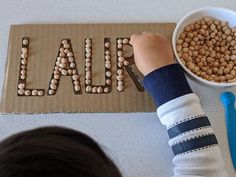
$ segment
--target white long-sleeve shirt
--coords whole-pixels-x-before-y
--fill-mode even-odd
[[[173,162],[175,166],[174,169],[174,173],[173,177],[228,177],[221,151],[218,145],[216,137],[208,119],[201,107],[199,99],[192,91],[187,82],[183,72],[179,65],[173,64],[156,70],[144,77],[144,85],[146,89],[153,97],[158,106],[157,111],[158,116],[162,124],[166,126],[169,137],[170,137],[169,144],[174,154]]]

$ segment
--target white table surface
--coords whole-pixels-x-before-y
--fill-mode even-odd
[[[155,113],[103,114],[81,114],[56,114],[34,115],[1,115],[0,120],[0,140],[14,133],[31,128],[48,125],[59,125],[73,128],[89,134],[99,142],[113,158],[119,166],[125,177],[169,177],[173,174],[172,170],[173,166],[171,161],[173,156],[171,151],[167,143],[168,138],[164,127],[160,123]],[[184,15],[188,12],[199,7],[210,6],[217,6],[224,7],[236,10],[236,0],[203,0],[199,1],[195,0],[130,0],[38,0],[0,0],[0,65],[3,67],[0,70],[0,88],[2,88],[7,49],[9,30],[10,24],[37,23],[93,23],[138,22],[177,22]],[[232,166],[228,149],[223,108],[219,100],[219,94],[224,90],[219,90],[207,88],[190,81],[190,85],[200,98],[205,112],[207,113],[216,132],[223,155],[226,162],[226,167],[230,177],[236,177],[235,173]],[[228,90],[236,92],[236,87]]]

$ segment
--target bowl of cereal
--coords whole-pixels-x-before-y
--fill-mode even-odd
[[[191,12],[184,16],[178,23],[174,31],[172,39],[172,44],[175,56],[178,62],[185,71],[188,77],[210,86],[221,87],[228,87],[236,85],[236,12],[226,9],[215,7],[206,7],[204,8],[198,9]]]

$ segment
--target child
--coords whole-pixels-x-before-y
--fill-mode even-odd
[[[183,72],[179,65],[175,63],[170,42],[166,38],[159,34],[145,33],[141,35],[133,34],[130,42],[133,46],[136,64],[140,71],[145,75],[143,83],[146,89],[152,96],[158,108],[157,113],[160,119],[161,123],[165,125],[170,139],[169,143],[175,155],[173,161],[176,167],[174,169],[174,177],[228,177],[217,141],[208,119],[202,110],[200,104],[198,97],[193,93],[187,82]],[[97,144],[89,137],[81,133],[68,129],[56,127],[49,127],[28,131],[14,135],[8,138],[0,143],[0,177],[84,177],[120,177],[122,176],[115,164],[109,159]]]

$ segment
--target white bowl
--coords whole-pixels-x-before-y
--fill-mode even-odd
[[[178,39],[181,32],[183,31],[184,27],[194,22],[203,18],[203,17],[210,16],[222,21],[226,21],[228,22],[230,27],[232,27],[236,26],[236,12],[231,10],[222,8],[214,7],[204,7],[206,8],[201,8],[193,11],[184,16],[178,23],[174,31],[172,39],[172,44],[175,56],[178,62],[183,68],[187,74],[187,76],[191,79],[199,81],[209,86],[222,87],[228,87],[235,86],[236,82],[228,83],[219,83],[211,81],[206,80],[200,77],[199,77],[193,73],[183,64],[181,60],[178,56],[176,49],[176,42]]]

